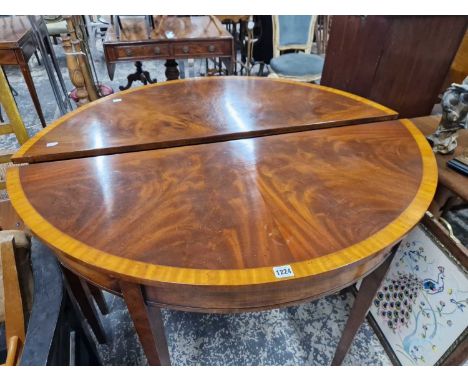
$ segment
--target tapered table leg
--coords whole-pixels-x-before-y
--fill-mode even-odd
[[[157,366],[160,365],[170,365],[170,359],[166,340],[161,312],[159,308],[146,306],[140,285],[124,281],[120,281],[120,286],[131,317],[142,346],[146,355],[149,364]]]
[[[167,59],[165,65],[166,68],[165,73],[167,81],[175,80],[179,79],[179,75],[178,64],[176,60],[172,59]]]
[[[88,287],[100,311],[103,315],[108,315],[109,311],[107,304],[104,297],[102,289],[101,289],[97,287],[92,284],[88,283]]]
[[[99,343],[105,343],[106,341],[105,333],[95,307],[92,300],[91,294],[88,288],[88,284],[66,268],[62,266],[62,270],[66,282],[67,290],[69,287],[70,293],[70,298],[74,298],[80,308],[83,315],[88,322],[96,337]]]
[[[30,71],[29,67],[27,63],[19,65],[21,70],[32,99],[36,110],[40,120],[43,127],[46,127],[46,122],[43,114],[38,96],[36,90]]]
[[[391,249],[391,253],[383,263],[373,272],[363,279],[345,327],[335,353],[332,363],[333,366],[341,365],[359,328],[364,320],[371,305],[372,301],[386,274],[393,258],[399,246],[399,242]]]

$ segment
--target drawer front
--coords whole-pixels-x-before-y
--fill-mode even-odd
[[[136,58],[149,58],[153,57],[156,58],[162,56],[164,57],[169,55],[169,48],[168,44],[157,44],[159,45],[123,46],[115,48],[116,56],[117,59],[122,59],[129,58],[127,59]]]
[[[230,56],[232,52],[230,41],[205,41],[201,42],[186,42],[174,43],[174,57],[194,57],[198,56],[202,57],[211,56]]]
[[[0,64],[5,65],[12,64],[16,64],[18,63],[16,57],[16,56],[13,50],[0,50]]]

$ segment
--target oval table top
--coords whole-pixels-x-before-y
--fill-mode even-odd
[[[368,259],[398,241],[420,220],[433,198],[437,181],[437,169],[433,153],[425,138],[409,120],[397,120],[194,145],[34,164],[9,169],[7,177],[8,192],[14,207],[27,226],[41,239],[75,261],[129,280],[145,283],[167,283],[171,285],[236,286],[281,282],[332,272]],[[277,278],[272,267],[290,265],[293,277]],[[290,115],[297,124],[305,122],[302,116]],[[219,121],[219,114],[212,122],[214,127]],[[179,120],[168,118],[176,126]]]
[[[285,80],[254,77],[209,77],[187,80],[171,81],[132,89],[117,93],[81,107],[59,119],[28,141],[11,159],[16,163],[29,163],[160,148],[243,138],[393,119],[397,117],[396,112],[369,100],[338,90],[317,85],[306,84]]]

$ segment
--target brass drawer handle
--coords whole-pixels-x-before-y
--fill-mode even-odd
[[[154,50],[155,55],[156,54],[160,54],[161,52],[161,51],[160,47],[155,47]]]
[[[182,50],[184,53],[188,53],[189,51],[189,47],[188,46],[184,46],[182,49]]]
[[[131,48],[127,48],[126,47],[125,52],[127,56],[131,56],[132,54],[132,50]]]
[[[214,52],[215,50],[215,46],[213,45],[209,45],[208,48],[209,53],[210,52]]]

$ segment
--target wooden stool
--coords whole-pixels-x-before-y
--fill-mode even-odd
[[[9,123],[0,123],[0,135],[10,134],[14,133],[20,145],[26,142],[29,138],[29,136],[20,115],[14,99],[11,93],[8,83],[4,74],[3,70],[0,70],[0,103],[4,108],[9,120]],[[10,162],[10,158],[13,152],[4,151],[0,151],[0,164]],[[0,172],[0,190],[5,189],[5,175],[3,169]]]

